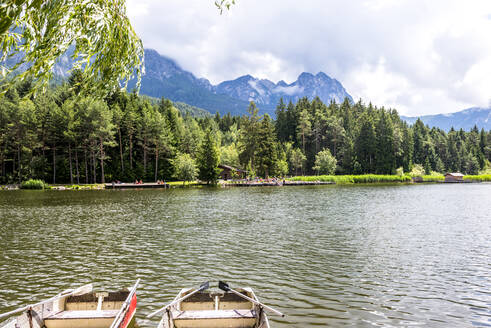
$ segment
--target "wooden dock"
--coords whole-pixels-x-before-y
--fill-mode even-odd
[[[131,183],[106,183],[105,185],[105,189],[143,189],[152,188],[157,189],[155,188],[165,189],[170,188],[170,184],[146,183],[139,184]]]

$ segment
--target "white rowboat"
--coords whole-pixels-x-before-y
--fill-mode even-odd
[[[163,312],[158,328],[182,328],[203,327],[226,328],[270,328],[269,322],[265,312],[262,307],[246,299],[231,292],[215,291],[204,291],[191,288],[192,289],[182,289],[171,304],[163,309]],[[251,288],[241,288],[236,291],[249,298],[259,302],[256,296]],[[185,297],[193,293],[193,296]]]
[[[92,285],[87,285],[72,291],[63,292],[56,296],[42,302],[0,315],[0,319],[7,317],[12,317],[5,322],[0,323],[0,328],[128,328],[135,314],[137,301],[136,296],[136,290],[139,280],[138,280],[132,289],[115,292],[110,292],[96,293],[92,292]]]

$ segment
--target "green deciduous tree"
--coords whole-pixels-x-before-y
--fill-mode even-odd
[[[239,154],[237,148],[234,144],[229,144],[231,145],[221,147],[220,150],[221,157],[220,158],[220,164],[224,165],[228,165],[236,168],[240,167]]]
[[[335,170],[336,170],[337,162],[336,158],[332,155],[329,149],[327,149],[320,151],[316,156],[315,162],[315,166],[312,168],[319,174],[326,174],[330,175],[334,174]]]
[[[183,181],[183,185],[187,181],[191,181],[195,180],[198,172],[196,165],[192,157],[188,154],[178,154],[174,161],[176,176],[176,178]]]
[[[126,14],[126,0],[70,0],[50,1],[28,0],[8,0],[0,5],[0,63],[10,57],[20,59],[13,68],[2,66],[2,78],[10,78],[14,81],[27,78],[33,78],[37,81],[34,86],[46,87],[53,74],[52,69],[57,59],[67,52],[70,46],[74,46],[72,57],[75,61],[75,67],[83,68],[83,81],[92,83],[84,83],[84,87],[94,92],[113,90],[127,83],[136,70],[139,79],[143,60],[143,44],[134,31]],[[15,69],[23,64],[24,72],[18,75]],[[9,88],[13,83],[6,83],[4,87]]]
[[[301,169],[302,171],[306,160],[306,157],[299,148],[295,148],[291,150],[289,159],[293,170],[295,171],[295,175],[298,175],[298,170]]]

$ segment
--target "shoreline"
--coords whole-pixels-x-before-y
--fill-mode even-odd
[[[187,188],[200,188],[207,187],[218,188],[253,187],[309,186],[332,185],[394,185],[403,184],[407,185],[424,184],[457,184],[480,183],[491,182],[490,180],[482,179],[472,179],[472,177],[463,181],[445,181],[441,179],[430,179],[424,180],[412,179],[388,180],[390,179],[370,180],[366,179],[364,175],[359,176],[350,176],[352,179],[345,179],[344,176],[331,176],[329,180],[325,179],[313,179],[317,176],[301,177],[295,177],[283,180],[266,181],[262,180],[255,180],[251,181],[243,180],[236,180],[220,181],[215,185],[203,183],[196,181],[183,183],[182,181],[173,181],[162,184],[154,183],[145,183],[141,184],[129,183],[123,183],[115,184],[111,183],[99,184],[81,184],[75,185],[65,184],[47,185],[43,190],[73,191],[84,190],[115,190],[144,189],[164,189]],[[9,184],[7,185],[0,185],[0,190],[35,190],[33,189],[22,189],[20,184]]]

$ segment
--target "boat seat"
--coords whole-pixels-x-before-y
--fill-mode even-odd
[[[110,318],[115,318],[119,311],[120,310],[71,310],[67,311],[62,311],[55,314],[49,316],[44,320],[52,320],[73,319],[87,319]]]
[[[185,311],[178,311],[174,310],[172,313],[172,317],[174,321],[183,320],[191,320],[214,319],[252,319],[256,318],[256,314],[254,310],[218,310],[220,311],[212,310],[203,310],[191,311],[193,310]]]

